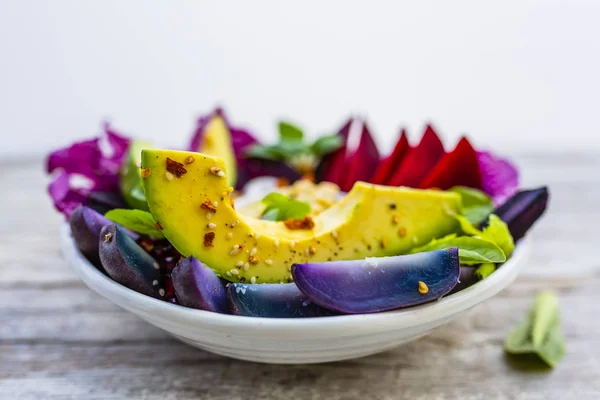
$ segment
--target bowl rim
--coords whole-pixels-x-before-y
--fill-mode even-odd
[[[345,330],[353,330],[366,329],[372,332],[383,326],[388,326],[392,323],[407,328],[429,323],[455,315],[472,307],[494,296],[515,280],[522,267],[531,247],[531,240],[526,237],[519,241],[510,259],[491,275],[478,283],[458,292],[424,304],[396,310],[366,314],[354,314],[323,317],[293,318],[271,318],[230,315],[195,309],[173,304],[138,293],[116,282],[103,274],[81,254],[72,238],[69,224],[65,222],[60,229],[60,242],[62,253],[71,268],[86,285],[97,293],[129,311],[137,313],[144,311],[146,315],[169,319],[170,323],[185,326],[195,325],[199,327],[207,325],[229,328],[274,330],[296,334],[312,331],[316,328],[322,330],[331,328],[337,330],[342,324]]]

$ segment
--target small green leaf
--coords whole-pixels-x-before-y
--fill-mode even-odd
[[[506,256],[510,257],[515,247],[514,241],[506,223],[500,219],[497,215],[491,214],[488,221],[488,226],[481,232],[480,237],[485,240],[487,240],[495,244],[502,249]]]
[[[502,250],[495,244],[486,240],[473,237],[450,235],[440,239],[435,239],[423,246],[411,250],[410,253],[417,253],[458,247],[460,263],[464,265],[472,265],[484,263],[498,263],[506,261],[506,257]]]
[[[284,203],[290,200],[289,197],[286,196],[278,192],[272,192],[265,196],[261,201],[264,204],[269,205],[267,206],[274,205],[280,203]]]
[[[317,157],[321,157],[337,150],[343,145],[343,141],[342,137],[336,134],[319,137],[311,146],[311,150]]]
[[[290,123],[283,121],[279,121],[279,126],[280,142],[298,141],[302,141],[304,135],[302,130],[296,126]]]
[[[150,236],[157,239],[165,237],[156,225],[156,221],[152,215],[152,214],[146,211],[135,209],[114,209],[104,214],[106,218],[132,231],[142,234]]]
[[[537,294],[535,301],[526,318],[510,332],[504,343],[504,348],[506,352],[514,355],[535,355],[550,367],[554,367],[561,361],[565,354],[565,345],[560,326],[560,315],[558,304],[558,300],[555,294],[551,292],[542,292]]]
[[[479,190],[462,186],[456,186],[448,190],[461,195],[462,203],[462,214],[473,224],[477,225],[483,221],[493,211],[494,207],[492,199],[483,192]]]
[[[274,146],[253,145],[246,149],[244,153],[244,157],[249,158],[255,158],[268,160],[279,161],[282,157],[281,152]]]
[[[270,207],[267,207],[263,212],[260,219],[274,221],[278,221],[279,219],[279,209]]]
[[[492,263],[484,263],[475,269],[474,273],[477,279],[478,280],[482,280],[486,278],[493,273],[496,269],[496,265]]]
[[[283,221],[290,219],[298,219],[303,218],[310,213],[311,209],[309,203],[308,203],[290,198],[276,191],[265,196],[261,201],[263,204],[267,205],[261,216],[262,220]]]

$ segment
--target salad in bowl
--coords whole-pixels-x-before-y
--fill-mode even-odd
[[[232,125],[222,110],[218,109],[198,120],[197,127],[187,147],[167,150],[117,133],[107,124],[103,137],[82,141],[50,153],[46,170],[53,175],[48,190],[57,210],[66,216],[73,245],[94,272],[124,289],[146,296],[151,303],[166,302],[171,307],[201,310],[234,318],[252,317],[257,321],[277,318],[334,320],[342,315],[365,315],[407,309],[444,298],[490,279],[508,263],[523,237],[545,210],[548,200],[548,188],[520,189],[517,168],[507,160],[492,153],[476,150],[468,139],[463,137],[453,149],[446,149],[432,126],[427,126],[418,143],[411,145],[404,129],[390,154],[382,158],[365,121],[351,117],[338,132],[307,142],[301,129],[286,122],[279,123],[279,142],[268,145],[259,142],[253,134]]]

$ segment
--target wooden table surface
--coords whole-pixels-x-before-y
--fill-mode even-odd
[[[263,365],[233,360],[188,347],[94,293],[75,277],[62,260],[57,237],[61,216],[54,211],[46,194],[41,160],[0,161],[0,272],[0,399],[117,399],[126,398],[169,399],[203,398],[208,399],[412,399],[600,399],[600,252],[600,203],[600,164],[598,154],[548,154],[515,154],[514,159],[522,169],[524,186],[550,185],[551,205],[545,219],[533,230],[534,244],[531,261],[517,281],[502,293],[428,336],[392,351],[356,360],[321,365],[297,366]],[[559,294],[568,352],[563,362],[553,371],[530,371],[512,367],[503,354],[502,343],[509,330],[523,317],[537,290],[552,289]]]

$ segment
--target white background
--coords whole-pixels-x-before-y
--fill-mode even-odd
[[[311,134],[331,132],[351,113],[366,116],[381,146],[390,146],[400,125],[408,126],[414,138],[425,121],[433,121],[450,143],[466,131],[480,147],[495,147],[507,151],[575,151],[600,147],[598,116],[600,85],[600,1],[504,1],[500,2],[412,1],[408,2],[346,1],[210,1],[0,1],[0,154],[42,153],[51,148],[97,133],[102,120],[107,119],[123,132],[179,147],[185,144],[197,115],[223,103],[233,121],[253,129],[266,138],[274,138],[276,118],[288,118],[301,124]]]

